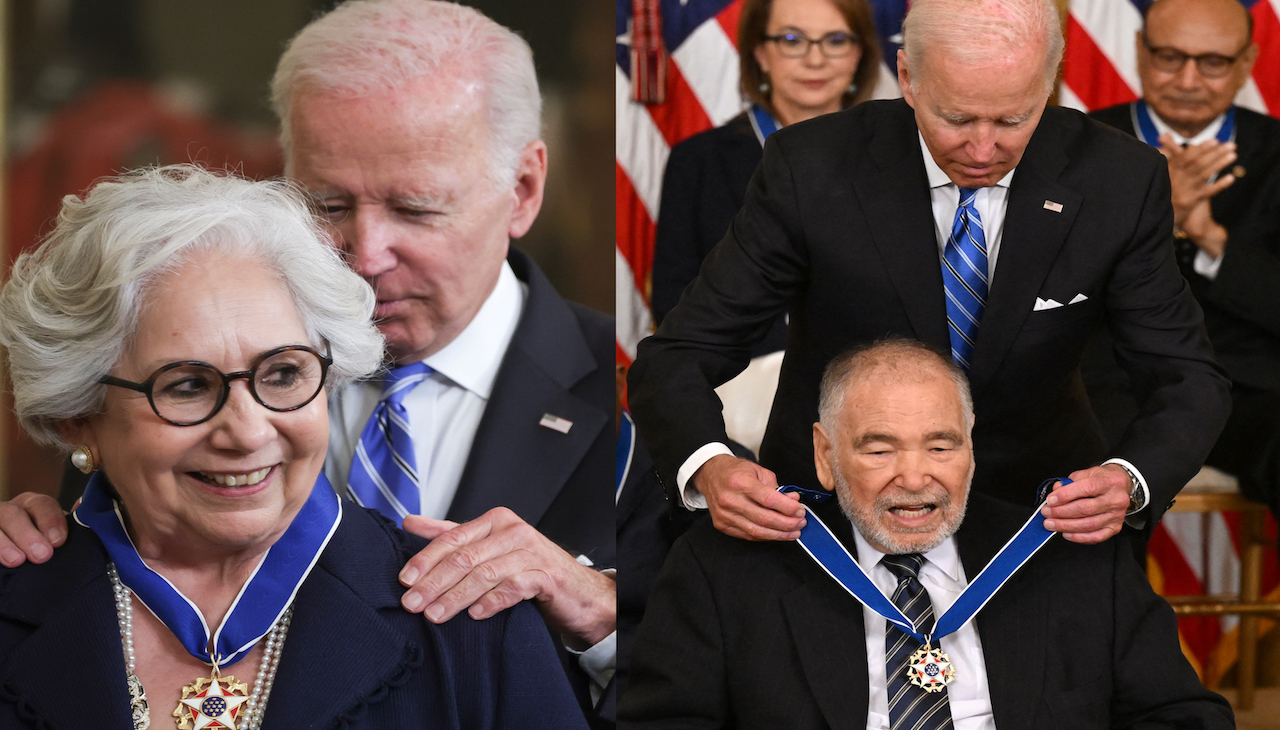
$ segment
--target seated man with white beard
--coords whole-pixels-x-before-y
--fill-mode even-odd
[[[1151,589],[1127,550],[1112,540],[1094,546],[1070,543],[1044,530],[1042,516],[968,490],[974,467],[971,436],[974,418],[967,380],[951,359],[913,341],[893,339],[834,358],[822,378],[818,423],[813,426],[816,471],[824,492],[801,490],[809,519],[799,542],[750,542],[730,537],[703,523],[676,543],[655,587],[635,644],[630,682],[619,712],[620,728],[997,728],[1234,728],[1233,714],[1224,699],[1203,688],[1180,651],[1173,612]]]

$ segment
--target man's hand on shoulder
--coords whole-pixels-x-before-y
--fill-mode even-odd
[[[715,528],[728,535],[749,540],[794,540],[799,538],[801,529],[805,524],[804,509],[799,503],[799,494],[779,494],[776,477],[771,471],[748,460],[726,455],[717,455],[701,466],[691,479],[695,487],[705,497]]]
[[[430,621],[441,624],[466,609],[471,618],[484,619],[529,598],[535,601],[550,629],[564,636],[572,649],[586,649],[605,638],[616,629],[616,586],[613,578],[582,564],[507,508],[497,507],[464,524],[415,516],[405,518],[404,529],[433,541],[405,565],[400,574],[401,583],[409,588],[402,598],[402,605],[411,612],[423,612]]]
[[[0,502],[0,563],[7,567],[17,567],[27,560],[37,564],[45,563],[53,555],[53,549],[62,545],[66,539],[68,527],[66,517],[56,500],[44,494],[25,492],[6,502]]]
[[[1058,483],[1046,501],[1042,513],[1046,516],[1045,527],[1052,531],[1062,532],[1064,538],[1074,542],[1090,544],[1100,543],[1120,532],[1130,500],[1129,496],[1132,486],[1127,472],[1115,463],[1072,472],[1069,476],[1073,483],[1064,486]]]

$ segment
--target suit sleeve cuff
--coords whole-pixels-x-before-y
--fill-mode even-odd
[[[591,680],[590,691],[593,705],[597,704],[615,674],[617,655],[617,630],[583,652],[576,651],[566,646],[566,650],[575,655],[582,670]]]
[[[726,444],[715,442],[706,444],[695,451],[681,466],[677,472],[677,483],[683,505],[686,509],[691,510],[707,509],[707,503],[705,497],[689,481],[699,468],[712,458],[719,455],[735,455]]]

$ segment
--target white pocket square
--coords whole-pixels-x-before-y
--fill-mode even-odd
[[[1064,306],[1063,304],[1052,299],[1045,300],[1037,297],[1034,306],[1033,311],[1040,311],[1057,308]]]
[[[1074,304],[1086,301],[1088,297],[1082,293],[1078,293],[1068,304]]]

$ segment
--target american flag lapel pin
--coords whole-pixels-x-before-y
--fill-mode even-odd
[[[538,425],[566,434],[569,432],[574,422],[549,413],[544,413]]]
[[[1045,200],[1043,206],[1044,209],[1057,213],[1061,213],[1063,209],[1063,204],[1049,200]]]

